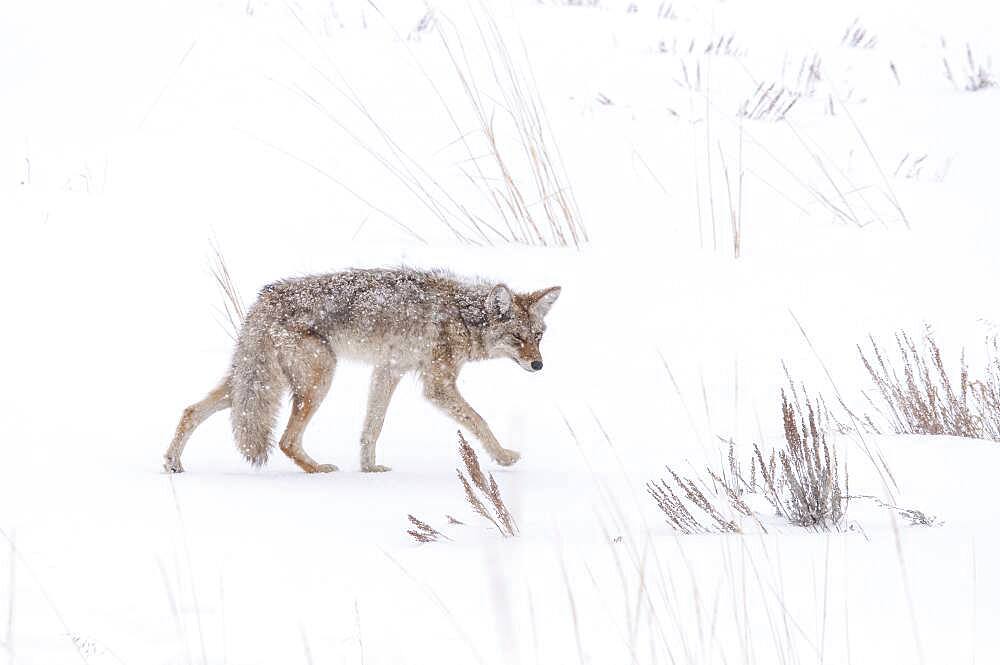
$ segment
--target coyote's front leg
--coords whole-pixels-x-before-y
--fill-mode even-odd
[[[366,472],[383,472],[390,471],[389,467],[376,464],[375,446],[383,425],[386,411],[393,393],[401,377],[400,373],[394,368],[387,366],[377,366],[372,373],[367,409],[361,440],[361,471]]]
[[[424,394],[428,400],[441,409],[450,416],[459,424],[469,429],[472,433],[482,444],[494,461],[503,466],[511,466],[519,460],[521,454],[516,451],[503,448],[496,438],[483,418],[470,406],[459,392],[454,381],[435,379],[427,376],[424,381]]]

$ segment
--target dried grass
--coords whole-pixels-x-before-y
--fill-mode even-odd
[[[702,91],[703,85],[700,59],[696,60],[689,67],[687,59],[682,58],[678,60],[681,71],[681,77],[673,79],[677,85],[691,91],[698,92]]]
[[[459,430],[459,452],[464,468],[456,470],[466,500],[476,513],[495,527],[500,534],[506,538],[517,536],[519,532],[515,519],[503,500],[498,484],[492,474],[484,472],[474,450]],[[452,540],[452,538],[411,514],[407,517],[412,527],[406,531],[418,543],[437,542],[441,540]],[[445,517],[449,526],[463,526],[466,524],[447,513]]]
[[[894,177],[924,182],[943,182],[949,173],[954,157],[949,155],[943,158],[936,158],[926,153],[905,153],[892,173]]]
[[[783,120],[795,105],[803,98],[815,96],[817,86],[823,79],[822,62],[818,54],[813,54],[798,61],[798,66],[791,69],[783,67],[781,77],[782,83],[761,81],[754,91],[741,105],[737,112],[738,116],[751,120],[775,122]]]
[[[987,344],[988,359],[982,377],[970,382],[970,387],[976,403],[978,412],[981,437],[1000,442],[1000,343],[995,335]]]
[[[413,41],[419,41],[422,35],[431,31],[435,28],[437,19],[433,10],[428,9],[421,17],[417,23],[407,36],[407,39]]]
[[[855,18],[847,28],[844,33],[841,40],[842,45],[854,48],[870,49],[875,47],[878,42],[877,36],[873,35],[860,23],[860,19]]]
[[[850,497],[851,499],[868,500],[883,508],[892,511],[908,521],[913,526],[926,526],[930,527],[942,525],[944,522],[934,516],[919,510],[910,508],[903,508],[894,504],[886,502],[876,496],[868,495],[857,495]]]
[[[743,166],[743,134],[741,126],[739,141],[735,199],[727,162],[725,154],[720,143],[718,147],[726,190],[732,243],[733,258],[740,258],[742,250],[742,234],[743,212],[742,206],[743,192],[743,184],[745,172]]]
[[[419,543],[435,542],[441,539],[452,540],[452,539],[409,513],[408,519],[414,527],[406,532]]]
[[[647,490],[665,516],[669,525],[681,533],[741,533],[742,529],[735,516],[740,515],[753,521],[763,533],[767,530],[757,513],[746,500],[749,495],[758,495],[771,504],[776,514],[791,524],[820,531],[836,531],[843,527],[848,500],[846,468],[842,473],[835,448],[827,440],[827,422],[804,391],[801,400],[793,385],[790,398],[781,391],[781,408],[785,444],[766,458],[757,444],[747,469],[739,463],[734,442],[730,441],[726,463],[717,470],[705,467],[712,486],[681,475],[668,467],[669,479],[648,482]]]
[[[650,481],[647,485],[647,490],[657,503],[672,527],[684,534],[701,533],[740,533],[741,529],[737,523],[725,515],[721,497],[707,489],[703,491],[698,482],[687,477],[681,476],[668,466],[667,468],[672,480]],[[697,517],[688,505],[697,509]]]
[[[801,97],[811,97],[816,93],[817,85],[824,79],[822,61],[818,53],[814,53],[810,56],[805,57],[798,63],[798,67],[790,72],[783,68],[782,79],[790,82],[789,87]]]
[[[814,527],[820,530],[835,530],[841,524],[846,509],[848,480],[846,469],[841,483],[836,449],[828,444],[826,424],[817,414],[809,397],[804,397],[805,409],[800,404],[793,387],[794,405],[787,398],[785,392],[781,392],[785,447],[777,451],[781,474],[777,474],[773,458],[765,465],[759,448],[755,447],[755,459],[758,463],[762,482],[776,510],[792,523],[805,527]]]
[[[893,363],[888,352],[871,336],[868,354],[859,346],[859,354],[877,390],[880,403],[865,393],[869,403],[879,416],[888,423],[888,429],[898,434],[946,435],[1000,441],[1000,341],[995,337],[987,340],[985,366],[977,379],[971,376],[962,350],[956,378],[949,374],[939,347],[930,331],[925,332],[920,346],[904,331],[898,331],[895,336],[898,355]]]
[[[662,40],[657,44],[658,52],[666,54],[696,56],[708,55],[741,57],[747,55],[747,50],[737,42],[734,33],[720,35],[704,42],[694,39],[680,41],[675,37],[669,42]],[[668,11],[672,11],[671,7]]]
[[[493,524],[504,537],[513,537],[519,533],[513,517],[503,500],[498,486],[492,474],[484,474],[480,466],[478,456],[459,430],[459,452],[465,467],[465,473],[459,469],[455,470],[462,484],[466,499],[476,513]]]
[[[667,3],[661,1],[657,9],[657,18],[664,20],[676,20],[678,17],[673,2]]]
[[[473,172],[465,174],[491,204],[501,223],[490,224],[463,208],[471,223],[478,227],[485,227],[505,241],[540,246],[579,246],[589,239],[552,134],[541,97],[529,65],[520,66],[514,59],[497,23],[487,11],[484,17],[474,17],[482,52],[488,61],[493,90],[484,92],[481,87],[487,78],[472,69],[465,43],[454,23],[450,31],[439,30],[439,35],[486,144],[487,155],[479,156],[468,150]],[[505,123],[514,137],[501,137],[498,131]],[[507,122],[497,123],[497,110]],[[506,145],[519,145],[521,155]],[[462,141],[469,147],[464,132]]]
[[[756,88],[753,94],[743,102],[737,112],[738,116],[751,120],[757,120],[775,122],[783,120],[800,98],[799,94],[777,83],[761,82]]]
[[[226,261],[218,243],[213,241],[211,247],[213,254],[210,270],[222,296],[222,306],[219,311],[223,317],[224,322],[223,326],[229,336],[235,341],[238,336],[246,315],[245,307],[233,280]]]
[[[940,350],[930,331],[925,332],[922,348],[904,331],[899,331],[895,337],[898,354],[897,362],[893,365],[887,352],[870,336],[871,347],[868,353],[859,345],[858,352],[881,398],[881,408],[866,394],[870,404],[889,424],[890,428],[898,434],[921,434],[944,435],[978,438],[983,434],[983,419],[970,399],[972,392],[963,350],[961,357],[957,381],[953,381],[945,367]],[[990,390],[983,387],[980,407],[990,405]],[[999,410],[989,409],[989,413],[1000,414]]]
[[[946,77],[956,89],[962,89],[968,92],[973,92],[997,86],[997,80],[993,72],[992,59],[988,56],[984,58],[973,54],[971,45],[967,43],[965,49],[965,57],[961,62],[961,67],[953,67],[947,55],[942,56],[942,60]]]
[[[483,195],[495,215],[481,215],[424,167],[381,123],[340,72],[337,65],[292,7],[288,8],[315,47],[325,56],[325,68],[296,51],[332,90],[348,101],[378,136],[384,147],[377,147],[349,126],[320,99],[297,85],[288,88],[319,110],[406,188],[432,216],[462,242],[475,245],[515,243],[543,246],[580,246],[589,240],[530,68],[517,66],[486,4],[482,4],[482,18],[474,16],[475,31],[481,44],[481,59],[487,63],[488,72],[472,69],[464,41],[454,23],[441,13],[428,9],[407,37],[398,32],[375,5],[370,5],[404,44],[435,32],[439,36],[469,103],[479,131],[486,145],[474,144],[467,123],[458,119],[454,105],[411,51],[416,66],[441,103],[458,137],[455,142],[464,145],[472,173],[459,166],[459,170]],[[427,241],[396,217],[316,165],[275,147],[280,151],[315,170],[419,240]],[[493,84],[487,92],[479,88],[491,79]],[[509,131],[498,137],[500,126]]]
[[[783,66],[781,74],[781,83],[761,81],[752,93],[740,106],[736,113],[742,118],[772,122],[784,120],[788,113],[803,97],[811,97],[816,94],[816,87],[823,79],[823,62],[817,53],[798,61],[798,66],[791,69]]]
[[[894,177],[901,177],[915,180],[919,179],[924,168],[928,155],[925,153],[917,155],[917,154],[906,153],[900,161],[893,173]]]

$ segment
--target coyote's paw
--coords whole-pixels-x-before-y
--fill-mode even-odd
[[[495,461],[502,466],[510,466],[516,463],[520,458],[520,453],[516,451],[508,449],[504,449],[496,456]]]
[[[392,468],[384,465],[374,465],[363,465],[361,469],[362,472],[376,473],[377,472],[388,472]]]
[[[308,472],[313,473],[326,473],[338,471],[339,469],[336,465],[330,464],[319,464],[312,470]]]
[[[164,470],[168,473],[183,473],[184,469],[179,459],[165,458],[164,465],[163,463]]]

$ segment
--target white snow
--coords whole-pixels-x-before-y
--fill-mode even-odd
[[[1000,89],[966,91],[946,79],[943,58],[961,80],[968,46],[978,65],[992,66],[1000,13],[981,3],[601,0],[595,3],[487,3],[517,63],[534,79],[591,242],[581,249],[462,244],[392,169],[406,168],[442,202],[444,192],[493,223],[497,216],[467,175],[484,145],[439,35],[463,46],[488,105],[498,94],[469,11],[484,18],[484,5],[443,1],[426,26],[424,4],[356,1],[55,1],[0,4],[0,276],[3,280],[0,495],[0,663],[67,663],[1000,663],[1000,538],[993,494],[1000,443],[945,437],[865,437],[882,451],[899,484],[898,503],[938,517],[941,526],[916,527],[869,502],[851,502],[848,532],[818,535],[785,524],[764,534],[680,536],[667,527],[643,486],[669,466],[699,471],[725,456],[721,439],[735,439],[741,452],[780,443],[782,362],[812,390],[862,408],[869,383],[855,345],[930,324],[951,367],[964,346],[974,369],[999,319],[996,186]],[[296,274],[403,263],[492,278],[524,291],[559,284],[564,290],[547,319],[543,371],[532,375],[502,360],[466,366],[459,387],[521,461],[507,470],[490,465],[522,533],[506,541],[467,509],[458,480],[456,426],[422,400],[417,382],[405,378],[390,406],[377,454],[391,474],[358,473],[359,440],[369,369],[343,362],[304,442],[313,458],[341,466],[335,475],[305,475],[278,452],[263,470],[249,469],[235,448],[225,413],[199,427],[184,456],[185,474],[167,476],[160,462],[182,409],[216,385],[232,352],[208,264],[213,240],[221,246],[246,303],[262,284]],[[804,93],[781,122],[740,119],[737,111],[763,81]],[[851,437],[840,437],[853,494],[884,494],[867,459]],[[455,539],[418,546],[406,533],[410,513]],[[734,259],[729,199],[742,169],[741,249]],[[847,48],[840,40],[854,20],[878,40],[872,48]],[[493,120],[510,155],[521,149],[498,107]],[[823,76],[805,84],[800,68],[817,57]],[[731,35],[730,54],[703,51]],[[399,158],[365,113],[406,153]]]

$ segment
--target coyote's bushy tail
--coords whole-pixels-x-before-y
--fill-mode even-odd
[[[259,320],[253,307],[242,325],[232,363],[231,396],[232,401],[231,416],[234,435],[238,449],[251,464],[259,466],[265,463],[273,446],[272,432],[280,405],[284,383],[276,352],[265,322]]]

